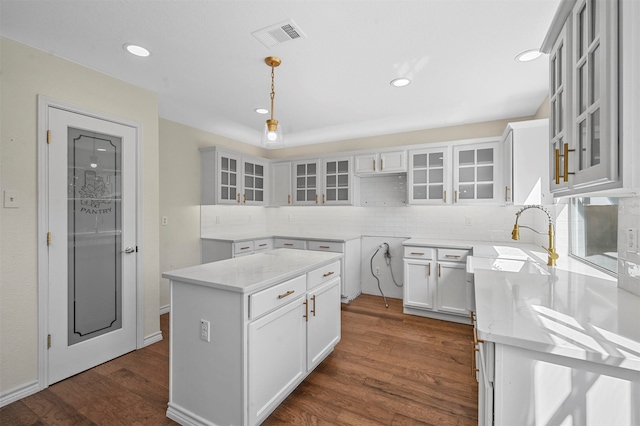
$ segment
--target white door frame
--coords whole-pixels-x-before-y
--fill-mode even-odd
[[[144,251],[143,247],[142,172],[142,124],[138,122],[104,114],[99,112],[43,96],[38,94],[37,140],[38,168],[37,186],[38,208],[38,383],[40,391],[48,387],[48,358],[47,337],[49,326],[48,316],[49,284],[48,252],[47,241],[49,207],[48,202],[48,189],[47,184],[48,176],[47,140],[48,120],[48,108],[52,107],[135,128],[136,182],[136,238],[138,250],[137,254],[136,272],[136,349],[144,347],[144,281],[142,260]]]

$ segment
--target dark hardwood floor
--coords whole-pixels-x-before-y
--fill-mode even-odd
[[[471,350],[472,330],[470,326],[406,315],[402,314],[402,302],[396,299],[389,299],[389,309],[385,308],[381,297],[362,295],[350,304],[342,306],[342,340],[331,355],[276,409],[263,425],[293,424],[298,425],[477,425],[477,384],[471,374]],[[101,365],[53,385],[42,391],[0,409],[0,425],[167,425],[176,424],[165,416],[168,393],[168,366],[169,340],[168,315],[163,315],[160,322],[164,340]]]

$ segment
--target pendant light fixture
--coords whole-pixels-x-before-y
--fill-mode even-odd
[[[274,75],[274,69],[282,63],[279,57],[269,57],[265,58],[265,63],[271,67],[271,91],[270,95],[271,103],[271,117],[266,122],[261,141],[262,147],[269,149],[285,147],[281,128],[278,125],[278,121],[274,117],[274,100],[275,96]]]

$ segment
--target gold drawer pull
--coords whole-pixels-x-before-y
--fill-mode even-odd
[[[426,253],[422,252],[411,252],[411,255],[423,255]]]
[[[372,160],[373,164],[373,171],[376,171],[376,163],[375,159]]]
[[[290,290],[285,293],[278,296],[278,299],[282,299],[296,292],[294,290]]]
[[[292,246],[295,244],[291,243],[285,243],[282,245],[287,246]]]
[[[326,249],[330,249],[330,246],[319,246],[319,248]]]
[[[560,157],[560,151],[559,149],[555,149],[555,156],[554,154],[555,160],[555,182],[556,184],[560,184],[560,171],[559,167]]]
[[[305,299],[303,303],[303,304],[305,307],[305,315],[303,316],[308,323],[308,300]]]
[[[427,276],[430,276],[431,274],[431,263],[429,263],[428,266],[428,272]]]
[[[242,247],[239,249],[244,250],[249,249],[252,247],[247,246],[246,247]]]
[[[288,198],[288,203],[286,204],[290,205],[291,203],[291,196],[289,193]]]
[[[505,186],[505,202],[508,202],[509,200],[509,187],[507,186]]]
[[[323,274],[323,277],[327,277],[334,274],[334,272],[332,271],[330,272],[326,272],[328,273]]]
[[[445,255],[446,258],[453,258],[458,259],[462,256],[458,255]]]
[[[262,244],[259,244],[259,247],[263,247],[269,245],[265,243]]]
[[[311,311],[311,314],[312,312],[313,316],[316,316],[316,295],[315,295],[311,298],[313,302],[313,307]]]
[[[446,190],[444,190],[443,193],[443,203],[444,203],[448,202],[445,200],[447,200],[446,195]]]

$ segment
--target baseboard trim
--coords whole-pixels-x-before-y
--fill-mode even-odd
[[[159,331],[151,335],[144,338],[144,342],[143,347],[145,347],[163,340],[162,332],[160,331]]]
[[[38,381],[33,381],[33,382],[17,388],[11,390],[1,395],[0,396],[0,407],[3,407],[21,399],[41,391]]]
[[[173,420],[182,425],[189,426],[217,426],[217,425],[191,412],[173,404],[169,402],[167,411],[165,416],[172,420]]]
[[[167,305],[160,307],[160,315],[161,315],[165,314],[170,313],[171,309],[170,304],[167,304]]]

